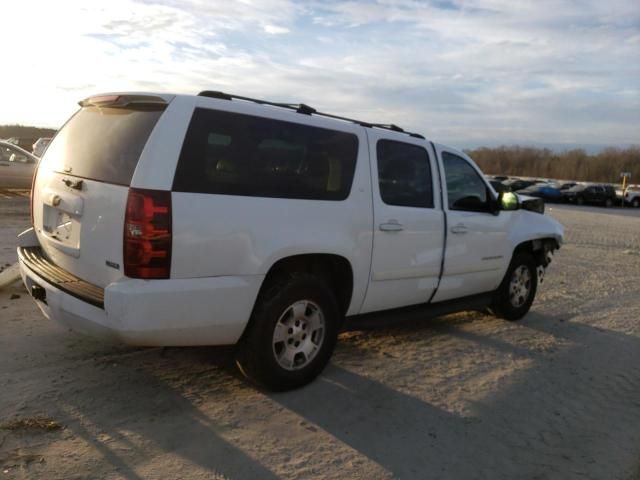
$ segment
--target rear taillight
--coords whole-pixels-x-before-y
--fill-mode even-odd
[[[158,279],[170,277],[172,238],[171,192],[167,191],[152,190],[131,188],[128,193],[124,229],[124,244],[123,248],[124,272],[126,276],[133,278]]]

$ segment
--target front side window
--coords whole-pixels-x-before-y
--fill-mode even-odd
[[[390,140],[379,140],[377,144],[377,159],[380,194],[384,204],[400,206],[430,208],[434,207],[431,170],[428,153],[424,148],[416,145]]]
[[[345,200],[349,195],[354,174],[358,150],[358,139],[354,134],[266,118],[216,110],[196,108],[184,141],[174,180],[173,191],[247,196],[325,200]]]
[[[448,200],[449,209],[454,210],[481,211],[487,211],[488,207],[488,193],[486,184],[481,178],[476,171],[466,160],[459,156],[448,152],[443,152],[442,156],[447,184]]]

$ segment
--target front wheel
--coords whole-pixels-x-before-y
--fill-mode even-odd
[[[579,205],[584,205],[585,202],[584,201],[583,197],[579,196],[576,199],[576,204]]]
[[[274,391],[282,391],[300,387],[308,383],[318,376],[327,364],[336,344],[340,315],[335,296],[322,279],[306,273],[294,273],[274,282],[260,294],[247,330],[239,345],[236,363],[244,375],[253,382]]]
[[[502,282],[495,293],[494,299],[492,303],[492,309],[496,316],[511,321],[519,320],[528,312],[535,297],[537,289],[537,270],[534,258],[530,253],[522,252],[514,255],[512,260]]]
[[[613,206],[613,200],[611,198],[607,198],[605,201],[605,207],[609,208]]]
[[[636,208],[640,207],[640,198],[637,198],[637,197],[633,199],[631,203],[632,207]]]

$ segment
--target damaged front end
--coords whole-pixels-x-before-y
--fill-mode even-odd
[[[559,244],[556,240],[550,239],[546,239],[544,240],[535,240],[532,242],[537,268],[537,272],[538,284],[542,284],[544,280],[546,269],[551,262],[554,252],[560,248]]]

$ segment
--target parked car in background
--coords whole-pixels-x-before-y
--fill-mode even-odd
[[[607,207],[613,206],[616,200],[616,193],[614,187],[608,185],[594,184],[578,184],[573,187],[563,191],[562,194],[565,201],[569,203],[574,203],[578,205],[589,204],[594,204],[603,205]]]
[[[577,182],[567,182],[559,184],[559,188],[561,190],[567,190],[577,185]]]
[[[496,180],[489,180],[489,182],[497,193],[506,192],[507,192],[511,191],[510,187],[506,186],[505,184],[500,181]]]
[[[535,184],[523,189],[518,191],[519,194],[521,194],[533,197],[541,198],[548,202],[562,202],[563,198],[562,191],[558,188],[551,184]]]
[[[635,186],[630,186],[625,190],[623,198],[624,198],[624,203],[631,206],[635,208],[640,208],[640,185],[633,185]]]
[[[6,140],[7,142],[17,146],[28,152],[32,152],[33,144],[39,139],[31,137],[12,137]]]
[[[534,180],[515,179],[511,179],[513,180],[508,180],[502,183],[506,186],[509,187],[511,191],[516,192],[524,189],[538,182]]]
[[[38,161],[37,157],[17,146],[11,143],[4,141],[0,141],[0,188],[31,188],[32,180],[35,168]]]
[[[35,156],[40,157],[41,157],[44,152],[51,141],[53,139],[49,137],[40,137],[33,145],[33,149],[32,151]]]

